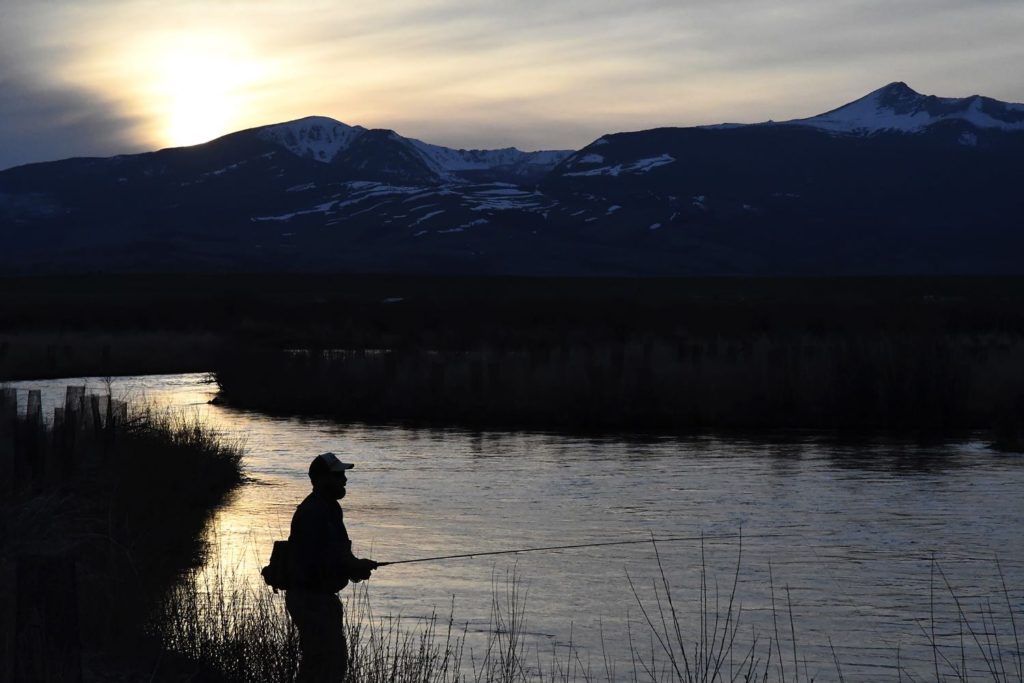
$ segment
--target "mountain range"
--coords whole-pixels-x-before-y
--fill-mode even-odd
[[[957,99],[921,95],[902,83],[892,83],[853,102],[820,115],[788,121],[660,129],[604,135],[578,151],[454,150],[396,134],[314,117],[237,132],[201,145],[107,158],[80,158],[22,166],[0,172],[0,272],[260,270],[568,275],[748,275],[1001,274],[1024,272],[1024,106],[977,96]]]

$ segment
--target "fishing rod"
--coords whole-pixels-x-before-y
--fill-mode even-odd
[[[437,561],[509,554],[613,546],[637,544],[691,541],[719,540],[735,538],[755,538],[759,539],[770,538],[791,537],[797,534],[773,534],[750,535],[736,534],[712,536],[703,535],[699,536],[652,538],[641,540],[615,541],[592,543],[534,547],[495,551],[465,553],[376,563],[378,567],[394,565]]]

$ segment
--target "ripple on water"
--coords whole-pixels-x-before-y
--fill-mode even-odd
[[[1023,469],[1021,459],[992,453],[977,443],[922,447],[904,443],[836,444],[813,434],[794,434],[792,443],[717,438],[595,439],[524,433],[505,434],[332,424],[323,420],[279,418],[207,404],[215,389],[204,373],[113,379],[113,393],[186,407],[228,437],[242,439],[247,447],[246,467],[253,480],[218,515],[211,529],[215,562],[233,567],[236,576],[254,578],[274,539],[286,537],[291,513],[308,489],[306,469],[313,455],[329,449],[356,463],[345,502],[346,517],[357,553],[388,560],[469,552],[662,536],[706,537],[705,541],[659,543],[658,550],[688,639],[696,638],[702,569],[724,604],[736,569],[739,527],[744,535],[737,590],[746,626],[771,637],[774,627],[772,604],[792,607],[800,654],[819,681],[836,678],[830,638],[848,681],[895,677],[896,648],[904,668],[925,675],[934,666],[923,628],[934,615],[939,635],[960,647],[955,591],[966,614],[979,623],[986,608],[1006,647],[1012,640],[1004,609],[1007,599],[1020,616],[1024,601]],[[627,572],[645,603],[652,606],[660,574],[651,545],[642,544],[586,550],[512,555],[387,567],[369,585],[375,612],[420,616],[447,612],[454,595],[456,620],[470,623],[470,646],[488,630],[493,592],[512,574],[520,578],[530,633],[553,643],[573,642],[596,660],[601,656],[600,630],[611,655],[627,663],[626,620],[635,636],[640,612],[627,581]],[[41,388],[48,415],[69,383],[104,389],[100,378],[13,383],[18,392]],[[993,558],[998,554],[1009,592],[1006,596]]]

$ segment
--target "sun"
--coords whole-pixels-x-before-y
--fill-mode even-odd
[[[150,90],[162,142],[170,146],[183,146],[201,143],[235,130],[245,113],[245,105],[253,87],[263,77],[263,68],[258,60],[250,59],[238,46],[211,36],[190,36],[163,45],[152,56]]]
[[[165,96],[163,116],[164,138],[173,146],[191,145],[207,141],[224,132],[232,119],[238,115],[238,104],[232,92],[231,70],[222,62],[218,62],[201,55],[176,54],[168,57],[163,63],[159,77]]]

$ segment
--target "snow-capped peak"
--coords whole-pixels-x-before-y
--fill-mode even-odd
[[[469,150],[448,148],[401,136],[392,131],[387,131],[390,138],[408,144],[440,178],[453,179],[453,174],[462,171],[490,170],[498,168],[528,171],[532,168],[553,168],[558,162],[572,154],[572,150],[563,150],[524,152],[512,147],[494,150]],[[327,117],[312,116],[293,121],[264,127],[259,132],[260,138],[280,145],[296,155],[328,163],[368,130],[360,126],[350,126]]]
[[[502,167],[507,168],[528,165],[554,167],[558,162],[572,154],[572,150],[546,150],[534,152],[524,152],[513,147],[491,150],[476,150],[454,149],[431,144],[415,139],[408,140],[434,171],[444,175],[452,172],[463,171],[484,170]]]
[[[1009,131],[1024,130],[1024,105],[1004,102],[976,95],[964,98],[942,98],[918,93],[901,81],[889,84],[839,108],[813,117],[782,122],[787,125],[802,125],[838,133],[870,134],[882,131],[920,132],[932,124],[947,120],[962,120],[976,127]]]
[[[261,139],[279,144],[298,156],[310,158],[327,164],[342,150],[346,148],[367,129],[360,126],[350,126],[327,117],[311,116],[305,118],[265,127],[258,133]]]

